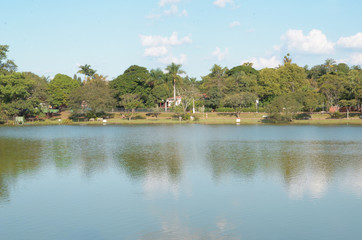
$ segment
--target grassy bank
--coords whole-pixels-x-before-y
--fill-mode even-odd
[[[205,114],[199,113],[195,114],[196,120],[194,121],[187,120],[187,121],[177,119],[173,113],[161,113],[157,118],[146,115],[146,113],[139,113],[135,114],[136,119],[129,120],[119,113],[115,114],[114,118],[108,119],[106,125],[124,125],[147,124],[236,124],[236,118],[234,114],[230,113],[216,113],[214,112]],[[288,125],[362,125],[362,120],[357,116],[347,119],[329,119],[330,115],[328,114],[313,114],[311,119],[307,120],[295,120],[289,123],[285,123]],[[72,121],[66,118],[70,114],[64,114],[64,116],[56,119],[48,119],[41,121],[26,122],[25,125],[104,125],[103,121]],[[240,116],[240,124],[244,125],[267,124],[263,122],[265,113],[242,113]]]

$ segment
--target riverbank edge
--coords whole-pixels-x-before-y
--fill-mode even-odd
[[[236,119],[203,119],[195,121],[181,121],[174,119],[150,119],[128,120],[117,120],[113,121],[110,119],[105,123],[101,121],[74,122],[66,121],[53,121],[31,122],[27,122],[22,125],[16,125],[19,126],[46,126],[59,125],[80,126],[85,125],[89,126],[112,125],[164,125],[187,124],[214,125],[280,125],[325,125],[329,126],[338,125],[349,125],[362,126],[362,119],[338,119],[308,120],[295,120],[291,122],[285,123],[266,123],[259,119],[241,119],[240,123],[236,123]],[[5,124],[0,126],[14,126]]]

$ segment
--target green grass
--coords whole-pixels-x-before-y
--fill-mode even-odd
[[[236,124],[236,117],[231,114],[222,114],[214,112],[210,113],[207,113],[207,119],[206,114],[198,113],[194,115],[199,119],[196,121],[180,121],[173,117],[175,113],[161,113],[158,118],[152,117],[148,117],[145,119],[129,120],[121,117],[121,114],[116,114],[115,118],[107,119],[107,125],[124,125],[147,124]],[[327,119],[331,116],[328,114],[313,114],[311,120],[295,120],[289,123],[286,123],[286,125],[356,125],[362,125],[362,120],[358,116],[348,119]],[[63,120],[61,121],[48,119],[44,121],[25,122],[25,125],[103,125],[103,121],[72,122],[69,120]],[[261,121],[266,113],[242,113],[240,116],[240,124],[243,125],[266,124]],[[146,118],[146,113],[138,113],[135,115],[140,115]]]

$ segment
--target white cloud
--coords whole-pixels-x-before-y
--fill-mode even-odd
[[[302,30],[289,29],[286,34],[280,38],[285,41],[286,46],[288,50],[292,51],[293,50],[298,51],[304,53],[321,54],[325,54],[330,53],[334,51],[334,46],[335,44],[327,40],[327,37],[319,30],[314,29],[310,31],[308,35],[304,35]]]
[[[155,19],[153,20],[160,19],[161,18],[161,14],[150,14],[148,15],[144,18],[151,19]]]
[[[188,12],[185,9],[179,13],[179,10],[177,5],[172,5],[169,9],[165,10],[164,11],[164,15],[169,16],[176,15],[181,17],[185,16],[188,16]]]
[[[273,68],[277,67],[282,63],[275,57],[277,56],[272,56],[272,57],[268,59],[269,58],[262,58],[264,57],[256,58],[251,58],[251,60],[246,61],[242,62],[242,64],[246,62],[251,62],[253,63],[253,67],[257,69],[268,68]]]
[[[160,0],[159,2],[159,6],[162,7],[168,4],[175,4],[180,2],[182,0]]]
[[[145,17],[145,18],[149,19],[153,19],[155,20],[159,19],[164,16],[176,16],[183,17],[188,16],[188,12],[184,9],[185,10],[180,11],[178,5],[181,1],[182,0],[160,0],[159,3],[159,7],[158,11],[162,11],[163,12],[153,13],[152,13]],[[166,7],[170,5],[170,7],[168,8],[166,8]]]
[[[167,54],[168,52],[168,51],[167,47],[163,46],[159,46],[155,47],[150,47],[145,49],[144,54],[145,56],[156,57],[163,56]]]
[[[300,199],[304,197],[304,195],[308,195],[314,198],[320,198],[326,193],[327,189],[328,177],[326,171],[317,167],[312,168],[314,169],[305,169],[300,173],[299,173],[297,177],[292,178],[289,184],[289,194],[290,198],[295,199]]]
[[[169,64],[173,63],[178,64],[184,64],[187,60],[187,56],[184,54],[180,54],[180,56],[178,57],[176,57],[171,54],[171,55],[164,57],[158,59],[158,62],[165,64]]]
[[[184,9],[180,14],[179,16],[182,16],[180,17],[184,16],[188,16],[188,12]]]
[[[178,9],[177,5],[172,5],[171,8],[164,11],[165,15],[176,15],[178,13]]]
[[[362,48],[362,33],[360,32],[355,35],[347,37],[342,37],[338,40],[337,44],[340,46],[348,48]]]
[[[151,57],[155,57],[158,62],[166,64],[169,64],[173,62],[177,64],[182,64],[186,62],[187,58],[186,54],[180,54],[180,57],[175,57],[170,50],[175,46],[179,46],[183,44],[192,43],[191,37],[187,36],[179,38],[177,32],[173,32],[170,37],[166,37],[155,35],[140,35],[141,45],[145,47],[144,56]]]
[[[281,51],[281,45],[274,45],[273,48],[273,50],[278,52]]]
[[[231,23],[230,22],[229,27],[233,28],[234,27],[240,26],[241,24],[239,21],[235,21]]]
[[[348,59],[344,59],[340,61],[343,62],[353,65],[362,65],[362,53],[356,53],[352,54]]]
[[[223,8],[225,7],[227,3],[232,4],[233,4],[233,0],[215,0],[213,4],[219,7]]]
[[[212,53],[212,55],[216,57],[219,60],[217,61],[222,61],[228,54],[228,48],[225,49],[224,52],[219,48],[217,47]]]
[[[142,46],[172,46],[181,45],[187,43],[191,43],[192,41],[190,37],[188,36],[186,36],[180,39],[178,38],[178,34],[177,32],[173,32],[171,36],[169,38],[167,37],[158,36],[150,35],[140,35],[141,42]]]

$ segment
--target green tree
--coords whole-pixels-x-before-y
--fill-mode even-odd
[[[155,101],[153,105],[157,104],[157,105],[161,102],[165,102],[166,100],[172,93],[171,87],[169,85],[170,81],[168,80],[171,79],[169,75],[164,74],[162,70],[160,69],[152,69],[150,72],[149,78],[146,83],[152,88],[151,93],[152,96]]]
[[[296,96],[297,101],[303,105],[303,110],[308,111],[311,113],[316,109],[321,106],[322,106],[323,100],[323,96],[319,93],[314,91],[308,90],[310,91],[303,92],[299,92],[296,94],[297,98]]]
[[[37,98],[32,98],[32,94],[34,87],[34,81],[28,78],[26,78],[24,74],[20,73],[14,73],[6,75],[0,75],[0,110],[3,117],[25,116],[27,114],[31,114],[35,112],[38,106]]]
[[[252,67],[253,65],[253,63],[245,63],[239,66],[234,67],[227,71],[227,73],[229,76],[242,72],[246,73],[244,74],[258,75],[258,71]]]
[[[174,102],[176,102],[176,83],[177,81],[181,81],[183,79],[178,75],[183,74],[185,74],[185,71],[181,70],[182,65],[180,64],[171,63],[171,65],[168,65],[166,68],[166,70],[171,77],[172,75],[173,83],[173,92]]]
[[[135,111],[135,109],[141,106],[142,106],[142,102],[141,97],[139,94],[123,94],[121,100],[120,105],[124,107],[126,111],[127,110],[131,110],[132,111],[128,113],[128,117],[130,121],[131,120]]]
[[[282,94],[283,93],[296,92],[308,88],[308,81],[306,80],[306,76],[305,69],[301,67],[300,67],[296,64],[292,64],[287,62],[284,65],[277,69],[277,70],[279,74],[279,79]]]
[[[355,99],[347,100],[344,99],[339,101],[340,106],[345,107],[346,107],[347,113],[347,118],[349,118],[349,112],[350,112],[352,107],[357,105],[357,101]]]
[[[69,97],[69,96],[72,91],[80,86],[77,80],[75,80],[68,76],[63,74],[57,74],[54,78],[54,79],[50,81],[49,86],[50,103],[53,107],[57,107],[66,106],[68,105]]]
[[[349,66],[347,64],[343,63],[339,63],[336,67],[336,71],[338,75],[342,75],[343,76],[347,75],[350,70]]]
[[[329,58],[325,60],[324,66],[326,67],[327,73],[330,73],[336,71],[336,61],[334,59],[330,58]]]
[[[205,105],[208,107],[215,109],[221,106],[221,101],[227,93],[228,94],[233,88],[231,78],[227,73],[229,70],[225,66],[224,68],[216,64],[210,69],[211,73],[206,76],[202,77],[202,81],[200,87],[201,92],[206,94],[206,98]]]
[[[143,104],[153,107],[154,103],[153,97],[151,93],[151,86],[146,82],[150,79],[150,74],[147,68],[135,65],[131,65],[127,70],[125,70],[123,74],[118,76],[117,78],[110,82],[110,87],[116,90],[116,98],[120,101],[123,95],[128,94],[135,94],[139,95],[141,99]]]
[[[17,65],[13,62],[15,61],[11,60],[7,59],[7,53],[9,49],[9,46],[7,45],[0,45],[0,74],[7,74],[15,72],[17,69]]]
[[[113,97],[114,93],[111,91],[115,91],[108,87],[108,82],[103,80],[102,78],[95,78],[95,79],[72,91],[69,97],[69,106],[74,110],[84,112],[90,112],[95,114],[101,112],[109,111],[116,105],[116,101]]]
[[[182,96],[180,104],[184,113],[189,109],[192,107],[193,110],[194,108],[193,106],[196,99],[197,101],[200,97],[200,94],[198,89],[197,88],[195,83],[194,82],[190,82],[190,83],[186,85],[186,84],[182,87],[179,88],[179,92],[180,96]]]
[[[337,105],[340,99],[342,94],[345,90],[345,84],[344,79],[339,76],[335,74],[329,73],[330,74],[323,75],[319,80],[320,92],[325,95],[327,102],[327,106],[329,107]]]
[[[349,99],[354,99],[357,101],[357,105],[359,110],[361,109],[362,89],[362,70],[352,69],[354,70],[349,71],[348,76],[347,91],[349,94]]]
[[[279,96],[272,100],[266,108],[266,111],[270,114],[270,118],[275,121],[292,121],[296,113],[298,112],[302,109],[303,105],[297,100],[297,96],[296,93],[290,93]]]
[[[281,87],[281,83],[279,79],[279,74],[277,69],[267,68],[263,68],[265,69],[260,70],[257,85],[258,83],[258,90],[257,90],[262,101],[267,101],[272,99],[277,96],[281,95],[282,92]]]
[[[224,106],[229,107],[231,107],[235,109],[235,113],[237,118],[239,118],[243,108],[250,107],[254,104],[257,98],[257,97],[254,93],[246,92],[240,92],[242,93],[238,93],[231,95],[227,95],[224,100]]]
[[[77,73],[83,74],[85,76],[85,80],[86,82],[88,76],[88,78],[92,78],[95,75],[96,71],[97,70],[92,69],[90,65],[84,64],[86,65],[82,65],[78,67],[80,68]]]

